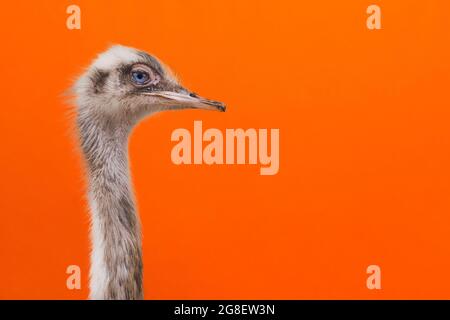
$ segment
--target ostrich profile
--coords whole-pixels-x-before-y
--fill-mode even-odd
[[[100,55],[77,81],[74,87],[78,132],[81,148],[86,164],[86,170],[88,177],[88,198],[91,216],[91,238],[92,244],[90,278],[90,299],[143,299],[142,276],[142,258],[140,221],[135,206],[128,164],[128,138],[134,126],[144,117],[159,111],[192,108],[225,111],[225,105],[219,102],[205,99],[189,91],[181,86],[168,68],[151,55],[132,48],[116,45]]]

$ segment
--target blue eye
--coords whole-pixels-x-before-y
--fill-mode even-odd
[[[131,73],[131,78],[133,82],[139,85],[143,85],[143,84],[147,83],[150,78],[148,73],[144,71],[136,70]]]

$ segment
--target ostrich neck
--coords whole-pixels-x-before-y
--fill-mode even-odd
[[[130,178],[128,162],[128,130],[117,128],[105,128],[101,126],[93,126],[88,130],[89,134],[82,137],[82,146],[88,167],[89,181],[89,201],[92,220],[91,236],[92,244],[90,279],[91,299],[143,299],[142,280],[142,258],[140,224],[135,205]]]

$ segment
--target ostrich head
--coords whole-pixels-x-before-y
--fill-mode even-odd
[[[131,128],[134,124],[147,115],[160,111],[175,109],[201,109],[225,111],[225,105],[220,102],[203,98],[181,86],[169,68],[152,56],[142,51],[127,47],[116,45],[100,55],[75,84],[75,92],[77,99],[79,122],[80,126],[87,118],[91,121],[96,121],[97,125],[106,124],[113,127],[121,126]]]

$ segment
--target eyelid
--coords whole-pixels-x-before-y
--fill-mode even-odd
[[[142,71],[150,73],[153,73],[153,70],[151,68],[144,64],[136,64],[132,66],[131,70],[132,72],[135,71]]]

